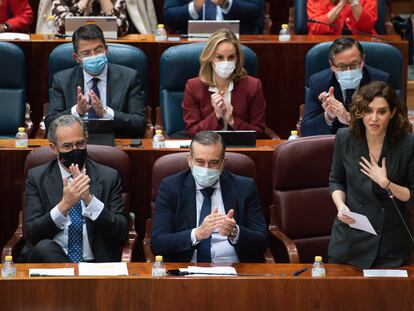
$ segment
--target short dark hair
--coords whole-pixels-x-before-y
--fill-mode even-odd
[[[351,117],[349,125],[351,134],[356,138],[362,137],[365,133],[365,127],[362,120],[363,116],[368,110],[368,105],[377,97],[383,98],[388,104],[391,112],[395,109],[395,114],[388,124],[387,131],[394,139],[409,131],[410,127],[405,106],[402,103],[394,89],[386,83],[378,81],[374,81],[360,88],[353,100],[350,107],[350,113]]]
[[[222,136],[212,131],[201,131],[196,134],[193,138],[190,144],[190,154],[193,155],[193,143],[196,142],[202,145],[206,146],[218,144],[222,146],[222,149],[221,158],[224,159],[225,151],[226,147],[224,142]]]
[[[56,145],[57,143],[57,137],[56,133],[58,128],[61,126],[70,126],[76,123],[80,123],[79,124],[83,130],[85,137],[87,137],[87,130],[84,123],[81,118],[71,115],[62,115],[54,120],[50,125],[48,129],[48,132],[47,137],[49,141]]]
[[[334,56],[342,52],[355,46],[357,47],[360,53],[361,59],[364,59],[364,51],[362,46],[359,41],[356,40],[351,37],[340,37],[333,42],[329,49],[329,59],[332,63],[333,61]]]
[[[93,24],[88,24],[78,28],[73,34],[72,38],[73,48],[75,53],[79,52],[78,51],[79,43],[80,40],[91,40],[100,39],[103,44],[106,45],[104,35],[102,31],[97,25]]]

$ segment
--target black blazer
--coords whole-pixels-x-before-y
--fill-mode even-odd
[[[107,106],[114,110],[115,133],[117,137],[143,137],[146,127],[146,108],[143,99],[143,93],[138,72],[130,68],[120,65],[108,63],[107,80]],[[80,65],[56,73],[53,78],[52,87],[49,91],[49,101],[48,111],[45,120],[47,128],[53,120],[62,115],[71,114],[71,109],[77,102],[77,87],[80,85],[83,91],[84,86],[83,71]]]
[[[191,230],[197,226],[196,197],[196,188],[194,179],[190,170],[186,170],[175,175],[165,178],[160,185],[156,202],[155,214],[153,220],[151,244],[154,255],[162,255],[166,261],[189,262],[195,249],[192,245],[191,238]],[[263,262],[263,255],[267,247],[267,228],[261,209],[255,183],[251,178],[235,175],[225,170],[220,177],[221,191],[226,212],[233,208],[235,212],[234,217],[240,229],[239,242],[234,246],[240,262]]]
[[[87,159],[85,166],[90,178],[90,192],[105,205],[103,210],[99,216],[95,221],[85,218],[89,241],[96,262],[119,261],[120,250],[126,239],[127,235],[128,225],[127,218],[124,212],[121,190],[121,182],[117,171]],[[29,254],[33,246],[43,239],[52,239],[62,230],[55,225],[50,215],[50,210],[61,201],[63,194],[63,183],[57,160],[53,160],[43,165],[30,169],[26,181],[24,214],[25,230],[27,242],[21,256],[22,260]]]
[[[377,233],[377,236],[350,227],[337,219],[335,220],[332,230],[328,253],[330,262],[348,263],[363,268],[368,268],[372,266],[382,266],[397,267],[408,263],[411,259],[412,243],[396,210],[385,191],[360,171],[359,161],[362,155],[369,160],[368,146],[365,138],[356,139],[350,135],[348,128],[339,130],[336,136],[334,154],[329,183],[329,189],[331,193],[338,189],[346,192],[346,205],[354,212],[367,216]],[[393,139],[387,135],[384,142],[379,161],[379,164],[385,156],[388,179],[394,183],[406,187],[410,190],[410,203],[414,203],[414,136],[410,132],[399,139]],[[408,225],[411,218],[407,203],[395,199]]]
[[[304,110],[304,116],[301,125],[301,132],[302,136],[308,136],[326,134],[335,134],[338,128],[347,126],[335,119],[331,127],[327,125],[324,116],[324,110],[318,96],[323,92],[328,92],[329,88],[333,85],[335,98],[344,104],[344,100],[339,83],[336,78],[334,73],[329,68],[314,74],[310,77],[308,82],[309,88],[305,101]],[[373,81],[380,81],[387,82],[389,78],[389,74],[369,66],[365,65],[363,69],[363,76],[359,86],[363,86]]]

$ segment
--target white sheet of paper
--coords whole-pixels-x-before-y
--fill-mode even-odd
[[[227,266],[211,267],[204,267],[190,266],[187,268],[180,268],[181,273],[182,272],[187,272],[192,273],[186,276],[201,276],[205,277],[212,276],[237,276],[237,273],[234,267]]]
[[[354,219],[356,223],[348,225],[350,226],[350,227],[364,231],[365,231],[372,234],[377,235],[377,234],[372,225],[366,216],[361,214],[349,211],[342,211],[343,214]]]
[[[166,140],[165,143],[166,148],[188,148],[190,145],[191,140]]]
[[[30,40],[30,35],[28,34],[22,33],[4,32],[5,33],[0,33],[0,39],[5,40]]]
[[[363,271],[364,277],[408,277],[408,275],[407,270],[401,270],[381,269],[364,269]]]
[[[128,271],[127,264],[124,262],[97,263],[87,263],[81,262],[83,263],[79,263],[79,276],[128,276]]]
[[[52,269],[29,269],[29,276],[74,276],[74,268],[54,268]]]

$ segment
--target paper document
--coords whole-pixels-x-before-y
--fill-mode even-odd
[[[364,277],[408,277],[408,275],[407,270],[401,270],[381,269],[364,269],[363,271]]]
[[[87,263],[81,262],[83,263],[79,263],[79,276],[128,276],[128,271],[127,264],[124,262],[99,263]]]
[[[189,148],[191,140],[165,140],[165,147],[168,148]]]
[[[0,39],[5,40],[30,40],[30,35],[28,34],[22,33],[4,32],[5,33],[0,33]]]
[[[347,211],[342,211],[343,214],[354,219],[356,223],[348,225],[350,226],[350,227],[364,231],[365,231],[372,234],[377,235],[377,234],[372,225],[366,216],[364,215],[353,212]]]
[[[234,267],[225,267],[221,266],[217,267],[204,267],[190,266],[187,268],[179,268],[180,272],[186,272],[190,273],[186,276],[221,276],[219,275],[226,276],[237,276],[237,273]]]
[[[29,269],[29,276],[33,277],[42,276],[74,276],[74,268],[54,268],[52,269]]]

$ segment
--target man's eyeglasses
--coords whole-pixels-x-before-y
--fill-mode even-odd
[[[348,65],[344,64],[340,64],[336,65],[334,64],[332,65],[340,71],[353,70],[359,69],[362,62],[355,62]]]
[[[74,143],[64,143],[64,144],[60,146],[56,144],[57,147],[65,151],[65,152],[69,152],[76,148],[77,149],[84,149],[87,143],[86,140],[81,140]]]

